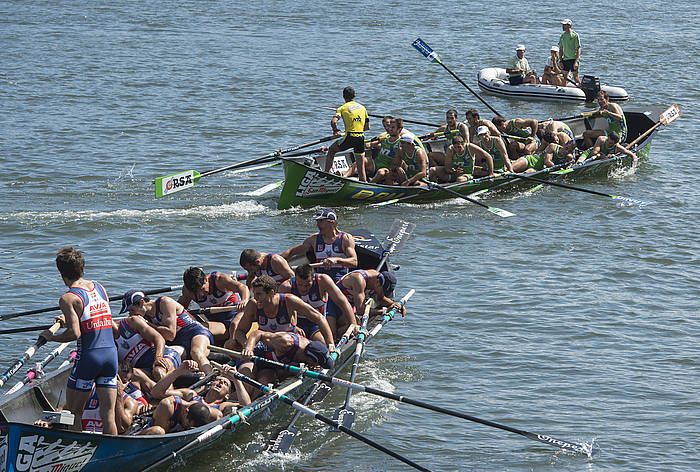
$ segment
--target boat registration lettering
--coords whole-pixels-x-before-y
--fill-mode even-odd
[[[77,471],[82,469],[91,459],[97,448],[97,444],[90,441],[69,441],[59,438],[47,438],[42,435],[24,435],[20,437],[15,466],[16,470],[20,472],[29,471],[56,472]]]
[[[347,160],[344,155],[335,155],[331,169],[332,173],[340,172],[344,172],[350,169]]]

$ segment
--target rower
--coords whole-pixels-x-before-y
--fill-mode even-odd
[[[117,394],[117,383],[116,378],[118,366],[117,352],[112,331],[112,317],[107,293],[100,283],[84,279],[84,268],[85,262],[83,254],[71,247],[65,247],[58,251],[56,258],[56,265],[64,283],[70,289],[58,300],[62,313],[56,320],[67,328],[62,333],[54,334],[48,329],[38,335],[46,340],[62,343],[77,340],[78,355],[69,376],[66,394],[66,407],[74,416],[73,430],[80,430],[82,413],[93,387],[96,386],[96,394],[100,401],[99,411],[104,434],[117,435],[115,409]]]
[[[392,167],[396,169],[397,177],[395,183],[402,186],[421,186],[426,184],[420,180],[428,177],[428,156],[419,138],[412,134],[402,134],[400,138],[399,148],[392,162]]]
[[[403,124],[401,118],[397,119],[390,115],[383,116],[382,123],[386,132],[381,134],[374,140],[370,141],[367,145],[367,150],[377,150],[376,156],[372,162],[368,160],[367,167],[372,169],[372,183],[379,183],[384,177],[388,171],[392,160],[398,150],[400,133]]]
[[[348,326],[357,324],[352,307],[331,278],[326,274],[314,273],[313,267],[309,264],[301,264],[294,269],[295,276],[279,286],[279,293],[291,293],[297,296],[325,316],[335,339],[339,338],[340,333],[344,333]],[[304,317],[298,317],[297,326],[303,330],[307,338],[320,340],[320,327]],[[333,301],[333,306],[339,309],[327,309],[329,299]]]
[[[174,349],[165,345],[165,340],[162,335],[141,316],[135,314],[119,321],[112,321],[112,328],[120,364],[124,363],[133,368],[149,370],[154,380],[158,381],[181,364],[180,354]]]
[[[478,139],[478,128],[481,126],[486,126],[492,136],[500,136],[500,132],[491,121],[485,119],[481,119],[479,113],[476,109],[468,109],[465,114],[466,121],[465,123],[468,127],[470,140],[469,142],[475,143]]]
[[[477,137],[479,146],[491,156],[493,161],[493,172],[503,172],[506,170],[512,173],[512,166],[504,143],[501,137],[492,135],[490,130],[487,126],[483,125],[477,129]]]
[[[283,255],[270,253],[260,252],[254,249],[246,249],[241,252],[239,260],[241,267],[247,271],[246,285],[250,288],[253,281],[260,275],[267,275],[272,277],[278,284],[292,277],[294,274],[286,259]]]
[[[143,291],[134,289],[127,292],[123,296],[121,313],[129,312],[130,316],[140,315],[145,317],[168,342],[184,347],[185,353],[198,364],[199,368],[207,374],[211,372],[212,368],[207,357],[209,345],[215,343],[212,333],[196,320],[192,316],[181,304],[169,297],[162,296],[154,300],[148,298]]]
[[[597,139],[595,144],[589,149],[581,153],[577,161],[580,162],[591,159],[596,160],[608,158],[617,153],[622,153],[632,158],[634,164],[636,163],[638,158],[635,153],[631,152],[625,147],[620,144],[620,138],[618,134],[614,132],[610,132],[605,136],[599,136]]]
[[[320,232],[308,236],[300,245],[295,246],[280,253],[284,259],[289,260],[298,256],[314,255],[316,262],[323,263],[321,267],[317,268],[315,272],[328,274],[334,281],[338,280],[351,269],[357,267],[358,259],[355,247],[355,240],[351,234],[339,230],[336,212],[330,208],[322,208],[316,212],[314,219]],[[294,275],[293,272],[287,279]]]
[[[452,143],[447,150],[443,166],[434,167],[430,169],[430,174],[432,179],[440,183],[463,182],[472,179],[474,164],[474,159],[469,152],[467,144],[461,135],[453,137]]]
[[[516,159],[522,155],[535,153],[540,144],[537,134],[538,126],[538,121],[533,118],[515,118],[508,120],[501,116],[497,116],[491,121],[502,135],[507,139],[508,143],[507,149],[509,154],[509,159]]]
[[[567,143],[572,140],[575,141],[575,136],[568,124],[561,121],[554,120],[550,119],[540,123],[540,128],[543,133],[549,132],[556,137],[558,143],[563,145]]]
[[[382,311],[382,307],[399,310],[405,316],[405,307],[396,302],[392,298],[397,281],[393,273],[386,271],[380,272],[374,269],[360,269],[351,272],[342,278],[337,284],[341,291],[356,310],[361,309],[365,302],[366,294],[377,301],[377,308],[371,314],[373,315],[378,314]]]
[[[625,142],[627,135],[627,124],[623,109],[620,105],[611,102],[608,93],[602,89],[597,95],[597,100],[600,108],[591,114],[594,117],[598,116],[607,118],[608,126],[607,130],[592,129],[584,131],[583,136],[584,140],[584,144],[587,148],[593,145],[598,137],[606,135],[611,132],[615,132],[619,138],[619,142]]]
[[[562,145],[556,142],[552,142],[548,144],[544,151],[544,166],[549,167],[574,162],[574,152],[576,152],[576,140],[570,140]]]
[[[467,125],[458,121],[458,112],[454,109],[449,109],[446,113],[446,122],[438,127],[435,131],[430,134],[430,139],[436,139],[437,135],[441,134],[445,138],[444,151],[433,151],[428,154],[429,161],[431,166],[445,166],[445,160],[449,148],[454,142],[454,137],[461,136],[465,143],[469,143],[469,131]]]
[[[182,295],[177,301],[187,308],[195,301],[200,308],[221,307],[231,307],[230,311],[207,315],[207,327],[215,337],[228,339],[232,337],[231,325],[238,321],[249,298],[249,290],[247,286],[225,273],[216,271],[206,274],[200,267],[189,267],[183,274],[183,284]]]
[[[344,105],[340,106],[331,120],[331,127],[334,134],[339,136],[340,132],[337,126],[338,121],[342,118],[345,128],[345,136],[331,145],[328,151],[325,164],[325,173],[331,170],[335,154],[338,152],[352,148],[355,154],[357,164],[358,179],[363,182],[367,181],[364,161],[365,153],[364,132],[370,129],[369,117],[366,108],[362,105],[355,101],[355,90],[351,87],[345,87],[343,90]]]

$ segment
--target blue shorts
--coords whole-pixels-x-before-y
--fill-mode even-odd
[[[320,331],[319,325],[314,323],[307,319],[300,316],[297,321],[297,327],[303,330],[305,334],[305,337],[310,339],[316,332]]]
[[[86,392],[90,392],[95,384],[99,388],[112,388],[116,389],[117,385],[116,377],[118,370],[118,359],[116,345],[111,347],[94,349],[87,351],[79,352],[68,379],[68,388],[79,391]]]
[[[342,316],[342,309],[330,298],[326,303],[325,316],[328,318],[337,318]],[[301,318],[298,319],[301,320]]]
[[[155,348],[150,348],[147,352],[143,354],[135,364],[134,367],[142,369],[151,369],[155,360]],[[170,360],[175,368],[177,368],[181,365],[182,361],[179,353],[175,350],[165,346],[164,357]]]
[[[179,330],[175,338],[171,344],[183,346],[187,354],[190,354],[192,340],[195,336],[202,335],[208,338],[210,344],[214,344],[214,338],[211,332],[199,323],[194,323]]]

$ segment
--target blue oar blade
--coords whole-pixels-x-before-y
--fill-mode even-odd
[[[431,47],[420,38],[417,38],[412,44],[414,48],[427,58],[433,62],[440,62],[440,58],[437,52],[433,51]]]
[[[267,449],[267,452],[274,453],[280,453],[285,454],[289,452],[292,444],[299,430],[294,426],[289,426],[288,428],[281,431],[280,432],[271,443]]]

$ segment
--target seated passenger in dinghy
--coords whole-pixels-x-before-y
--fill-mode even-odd
[[[566,86],[566,79],[564,78],[561,61],[559,55],[559,46],[552,46],[550,50],[550,56],[547,63],[544,68],[541,82],[546,85],[561,86]]]
[[[510,85],[520,85],[524,83],[538,84],[538,79],[536,73],[530,68],[528,60],[525,57],[525,53],[526,49],[524,45],[521,44],[515,47],[516,57],[511,60],[509,68],[506,68],[506,71],[509,75],[509,81]]]

